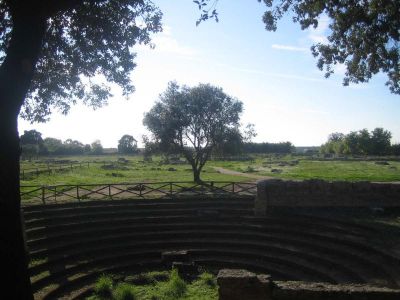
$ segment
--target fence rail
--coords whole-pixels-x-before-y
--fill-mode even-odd
[[[24,205],[37,204],[47,204],[62,203],[74,201],[107,200],[118,199],[143,198],[178,198],[203,196],[214,197],[228,197],[255,196],[256,192],[256,184],[249,182],[206,181],[201,183],[185,182],[156,182],[138,183],[94,184],[63,185],[43,186],[20,186],[22,202]]]
[[[59,171],[68,170],[72,170],[76,168],[88,167],[89,169],[90,163],[91,162],[81,162],[79,163],[74,163],[66,164],[54,165],[45,167],[41,167],[25,169],[21,169],[20,173],[20,177],[23,181],[24,180],[28,177],[34,176],[38,177],[41,174],[46,174],[50,175],[55,172]]]

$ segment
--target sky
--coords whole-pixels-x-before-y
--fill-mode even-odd
[[[117,87],[112,90],[114,96],[109,101],[108,105],[96,110],[77,104],[66,117],[55,110],[49,122],[32,124],[19,118],[19,131],[21,135],[25,130],[36,129],[45,137],[53,137],[65,140],[69,138],[88,144],[99,139],[104,147],[117,147],[119,139],[125,134],[134,136],[141,146],[142,135],[151,135],[142,124],[144,114],[148,112],[166,88],[169,81],[175,81],[181,85],[195,86],[200,83],[209,83],[223,88],[224,92],[244,102],[244,111],[241,118],[241,124],[254,123],[257,134],[254,142],[275,142],[290,141],[296,146],[318,146],[325,142],[329,134],[335,132],[347,133],[365,128],[372,130],[377,127],[382,127],[392,132],[392,143],[400,143],[400,124],[397,119],[400,114],[400,96],[392,94],[385,85],[386,75],[378,74],[368,83],[344,87],[342,83],[344,72],[343,66],[336,67],[334,75],[327,79],[316,66],[316,60],[309,49],[314,43],[327,41],[329,18],[321,17],[318,29],[303,30],[287,16],[279,23],[277,32],[266,32],[261,16],[265,10],[264,4],[254,0],[220,0],[217,8],[220,22],[208,21],[196,26],[199,12],[191,0],[156,0],[155,2],[163,12],[163,32],[153,35],[154,50],[142,45],[135,47],[137,68],[131,74],[136,91],[126,99]]]

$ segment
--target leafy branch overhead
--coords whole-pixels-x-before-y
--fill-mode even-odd
[[[302,29],[318,27],[321,17],[325,16],[329,17],[329,32],[326,42],[313,45],[311,49],[312,53],[317,59],[317,66],[320,70],[325,71],[325,76],[329,77],[334,71],[336,65],[343,64],[346,68],[343,84],[368,82],[372,77],[380,72],[386,74],[388,78],[386,84],[392,93],[400,95],[400,0],[370,0],[361,1],[345,0],[341,1],[331,0],[258,0],[266,5],[267,9],[263,16],[263,20],[267,31],[275,31],[278,27],[278,21],[286,15],[291,15],[294,22],[299,23]],[[202,12],[199,22],[211,18],[214,13],[209,13],[211,8],[215,9],[218,0],[203,0],[197,1]]]
[[[135,67],[133,46],[137,44],[150,44],[150,33],[161,31],[161,11],[150,1],[125,0],[121,1],[74,1],[81,2],[78,6],[71,4],[69,9],[55,13],[47,18],[45,35],[43,39],[41,50],[32,81],[22,109],[22,116],[31,121],[46,121],[54,106],[66,115],[72,105],[80,101],[94,108],[104,105],[111,95],[110,88],[112,83],[121,87],[124,95],[131,94],[134,90],[130,77],[131,72]],[[10,7],[7,3],[13,1],[0,1],[0,65],[5,60],[8,46],[11,40],[13,25],[11,18]]]
[[[217,22],[219,21],[218,17],[218,13],[216,9],[216,6],[218,2],[218,0],[213,0],[212,2],[209,0],[194,0],[193,2],[198,5],[198,9],[202,12],[199,18],[196,22],[197,27],[201,22],[211,19],[213,19]]]

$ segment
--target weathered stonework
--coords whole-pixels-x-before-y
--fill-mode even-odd
[[[267,300],[271,300],[271,285],[270,276],[266,275],[257,275],[249,271],[238,269],[223,269],[218,272],[217,280],[219,287],[219,300]]]
[[[191,257],[190,253],[186,250],[182,250],[178,251],[165,251],[161,253],[162,262],[167,266],[169,267],[173,265],[174,262],[180,262],[187,263],[191,263]]]
[[[318,283],[295,281],[278,282],[274,282],[274,288],[272,292],[272,299],[275,300],[400,300],[400,290],[396,290],[359,284],[340,284]]]
[[[219,271],[217,279],[219,287],[219,300],[400,300],[400,290],[396,290],[387,288],[360,284],[338,284],[292,281],[281,281],[273,282],[269,275],[257,275],[251,272],[240,269],[224,269]]]
[[[400,184],[382,183],[336,181],[332,182],[320,180],[288,181],[275,179],[271,180],[262,180],[257,182],[257,195],[255,203],[255,215],[264,215],[269,207],[368,207],[400,207]]]

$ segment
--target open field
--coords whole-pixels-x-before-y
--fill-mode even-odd
[[[50,174],[46,172],[39,175],[33,174],[25,180],[21,180],[21,185],[54,185],[58,184],[109,183],[138,182],[193,181],[193,175],[192,170],[189,164],[167,164],[161,163],[161,158],[156,158],[151,162],[144,162],[142,156],[124,156],[125,162],[118,162],[118,158],[123,156],[74,156],[72,157],[66,157],[62,158],[63,161],[68,160],[78,162],[90,162],[89,167],[84,163],[81,168],[67,169],[61,172],[54,172]],[[210,181],[247,181],[251,178],[221,174],[214,170],[209,163],[204,169],[201,176],[203,180]],[[32,162],[30,166],[26,162],[21,166],[21,170],[24,168],[32,168],[35,166],[44,166],[43,162]]]
[[[400,181],[400,162],[396,161],[342,161],[328,160],[324,161],[307,159],[303,157],[296,157],[287,156],[273,159],[257,157],[252,161],[237,162],[233,161],[225,162],[220,161],[216,162],[210,162],[210,164],[232,170],[249,174],[256,174],[260,176],[267,176],[288,179],[312,179],[335,180],[358,181],[380,181],[385,182],[396,181]]]
[[[144,162],[142,156],[130,156],[106,155],[104,156],[76,156],[47,159],[43,158],[39,160],[30,162],[25,161],[21,162],[21,169],[26,171],[20,185],[48,185],[65,184],[143,182],[178,181],[191,181],[193,177],[191,168],[189,164],[167,164],[162,162],[160,157],[154,157],[152,162]],[[257,177],[265,176],[288,179],[314,179],[360,181],[380,181],[385,182],[400,181],[400,161],[358,161],[312,160],[308,158],[288,155],[277,157],[267,157],[255,156],[253,161],[209,161],[204,168],[201,176],[204,181],[255,181]],[[28,171],[37,168],[41,170],[56,169],[61,165],[67,166],[65,170],[44,172],[38,175],[34,171],[30,176]],[[234,175],[220,173],[214,167],[218,167],[243,173]],[[76,167],[69,169],[68,165],[75,163]],[[79,168],[79,163],[83,164]]]

